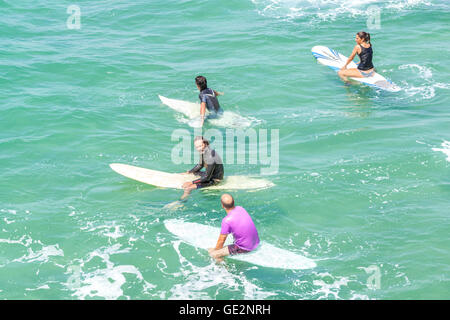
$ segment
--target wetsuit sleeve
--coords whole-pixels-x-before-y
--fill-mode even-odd
[[[191,173],[195,173],[199,171],[203,168],[203,161],[202,156],[200,156],[199,163],[190,170],[187,172]]]
[[[211,181],[214,172],[215,166],[216,168],[216,163],[212,164],[207,166],[206,174],[201,178],[193,181],[193,183],[197,184],[198,183],[202,183]]]
[[[203,167],[203,165],[199,163],[190,170],[187,172],[191,173],[195,173],[202,169]]]

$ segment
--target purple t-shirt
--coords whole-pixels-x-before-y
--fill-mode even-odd
[[[225,218],[223,218],[221,226],[221,234],[227,234],[232,233],[234,238],[234,244],[240,248],[249,251],[254,250],[258,245],[260,241],[257,230],[250,216],[245,209],[237,205],[234,209],[229,212]]]

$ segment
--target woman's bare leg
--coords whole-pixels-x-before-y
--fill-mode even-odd
[[[348,78],[346,77],[362,78],[364,77],[357,68],[351,68],[349,69],[339,70],[338,73],[339,77],[343,80],[348,82]]]

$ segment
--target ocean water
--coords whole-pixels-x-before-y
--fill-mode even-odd
[[[375,1],[275,0],[57,1],[1,0],[0,60],[0,299],[449,299],[450,165],[449,2],[443,0]],[[317,268],[296,271],[266,268],[232,260],[221,266],[213,262],[205,251],[191,247],[168,232],[163,220],[176,218],[218,227],[225,213],[220,206],[220,191],[194,191],[186,203],[173,211],[164,207],[180,197],[180,190],[160,189],[125,178],[112,171],[108,165],[115,162],[179,173],[191,167],[171,161],[172,133],[177,129],[191,130],[183,117],[163,106],[157,95],[194,102],[199,98],[193,79],[200,74],[207,77],[209,86],[226,94],[219,99],[223,108],[251,121],[251,130],[279,130],[279,172],[266,176],[276,186],[255,192],[232,191],[238,205],[243,205],[252,216],[262,240],[314,260]],[[359,85],[345,85],[330,69],[317,64],[310,51],[314,45],[326,45],[348,55],[354,46],[354,33],[363,30],[371,32],[376,70],[403,88],[399,93],[383,92]],[[260,175],[260,164],[232,164],[225,166],[226,175]],[[76,4],[80,10],[79,29],[73,29],[68,7]],[[370,20],[368,12],[379,12],[379,19]]]

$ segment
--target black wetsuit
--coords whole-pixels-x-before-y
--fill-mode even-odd
[[[221,110],[218,100],[213,90],[209,88],[202,90],[199,95],[199,98],[201,102],[205,102],[206,103],[206,107],[210,112],[215,113],[219,113]]]
[[[364,71],[374,68],[372,61],[373,53],[372,46],[371,44],[369,48],[366,48],[361,45],[360,44],[361,49],[361,53],[359,54],[360,62],[357,68],[358,69]]]
[[[224,174],[224,170],[222,160],[218,154],[208,146],[204,150],[200,156],[199,163],[193,168],[189,172],[202,177],[191,182],[197,185],[197,188],[201,188],[213,185],[219,182],[223,179]],[[206,171],[199,171],[205,166]]]

